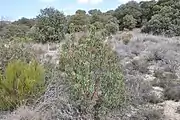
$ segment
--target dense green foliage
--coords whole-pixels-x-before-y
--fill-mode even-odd
[[[69,26],[69,32],[71,32],[72,28],[74,28],[74,32],[76,32],[85,31],[87,28],[88,23],[89,25],[89,20],[87,15],[85,11],[81,10],[77,10],[75,14],[76,15],[72,15],[69,20],[68,22]]]
[[[104,28],[104,24],[100,22],[96,21],[98,22],[96,22],[92,24],[96,29],[98,32],[98,30],[102,30]]]
[[[115,16],[119,21],[120,28],[121,30],[125,27],[123,27],[123,21],[124,23],[123,18],[127,15],[132,15],[135,20],[136,18],[137,24],[134,26],[140,27],[141,25],[141,15],[142,17],[141,9],[138,3],[134,1],[131,1],[125,4],[120,5],[115,11],[114,14]]]
[[[105,25],[105,29],[106,29],[109,35],[112,34],[114,34],[119,30],[118,25],[112,22],[110,23],[109,23]]]
[[[25,37],[26,36],[26,32],[27,32],[29,28],[27,26],[23,25],[19,25],[9,24],[10,25],[5,25],[7,26],[3,27],[0,33],[0,37],[6,38],[21,37]]]
[[[131,30],[136,27],[137,21],[136,23],[136,19],[134,19],[132,15],[127,15],[123,17],[123,28],[126,28]]]
[[[145,25],[142,30],[142,32],[151,33],[155,34],[156,35],[163,34],[167,36],[179,36],[180,34],[180,1],[176,0],[159,0],[154,8],[155,9],[154,13],[156,13]]]
[[[156,1],[154,0],[150,0],[152,1],[142,1],[139,3],[140,5],[141,10],[142,14],[141,19],[142,25],[149,21],[154,14],[153,10],[154,12],[154,7],[156,3]]]
[[[27,41],[27,39],[23,40],[23,37],[31,38],[34,41],[43,43],[50,42],[59,42],[64,40],[65,34],[69,33],[80,32],[85,32],[89,31],[90,26],[93,25],[97,31],[104,31],[105,28],[108,34],[114,34],[118,30],[124,30],[124,28],[131,30],[135,28],[142,28],[142,32],[155,34],[156,36],[161,34],[169,36],[180,36],[180,31],[180,1],[178,0],[160,0],[156,1],[154,0],[137,2],[133,0],[119,6],[114,10],[108,10],[107,12],[103,12],[98,9],[92,9],[87,12],[84,10],[77,10],[74,15],[69,15],[65,16],[62,12],[54,8],[47,8],[40,10],[40,14],[36,18],[30,19],[22,17],[22,18],[14,22],[0,21],[0,37],[9,38],[12,40],[19,38],[23,41]]]
[[[43,42],[41,43],[50,42],[59,42],[64,39],[66,30],[66,18],[64,14],[53,8],[46,8],[40,11],[41,12],[40,15],[37,16],[37,22],[35,31],[37,39],[36,37],[35,39],[39,42]]]
[[[27,102],[32,102],[32,100],[42,94],[43,91],[45,87],[44,80],[44,71],[43,67],[39,65],[36,61],[31,61],[30,63],[26,63],[19,60],[17,60],[9,62],[6,68],[5,72],[1,73],[0,78],[0,110],[6,110],[15,108],[22,104],[29,103]]]
[[[21,19],[17,19],[19,20],[13,22],[12,24],[19,25],[24,25],[29,27],[30,28],[35,25],[36,22],[35,19],[30,19],[23,17]]]

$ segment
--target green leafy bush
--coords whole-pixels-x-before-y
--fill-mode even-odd
[[[77,10],[75,14],[71,16],[68,22],[69,33],[70,32],[71,33],[72,24],[73,26],[74,32],[81,32],[86,30],[87,25],[89,25],[90,21],[88,15],[87,16],[86,11],[82,10]]]
[[[38,42],[43,42],[41,43],[52,42],[59,42],[65,38],[66,26],[67,21],[65,15],[61,12],[56,9],[49,7],[51,8],[47,8],[40,10],[40,14],[38,15],[36,19],[37,19],[36,29],[33,30],[36,30],[35,33],[36,38],[33,38]]]
[[[137,22],[135,18],[134,20],[134,17],[131,15],[127,15],[123,17],[123,28],[126,28],[131,30],[136,27]]]
[[[0,78],[0,109],[2,110],[6,110],[15,108],[19,105],[21,104],[25,104],[27,102],[32,102],[32,98],[33,99],[39,96],[43,91],[45,87],[44,82],[44,71],[43,67],[39,65],[36,61],[32,61],[29,64],[19,60],[15,60],[8,63],[5,72],[1,73]]]
[[[26,36],[24,37],[13,37],[10,39],[16,42],[21,42],[26,43],[34,41],[32,39],[32,38]]]
[[[69,85],[70,85],[71,91],[71,95],[72,99],[80,101],[82,106],[82,103],[87,103],[88,101],[95,102],[94,106],[95,110],[93,111],[98,111],[97,108],[103,108],[101,107],[112,108],[117,107],[123,103],[124,99],[124,82],[122,73],[121,68],[119,65],[119,60],[115,52],[111,50],[110,46],[107,46],[109,45],[102,43],[105,38],[101,35],[96,35],[94,31],[95,30],[92,30],[89,36],[85,38],[78,41],[78,43],[73,42],[73,39],[70,40],[72,41],[68,41],[63,45],[62,52],[60,55],[60,70],[66,74],[66,78]]]
[[[70,24],[69,25],[68,31],[71,33],[75,32],[76,30],[75,25],[72,23]]]
[[[119,29],[119,25],[112,22],[110,23],[109,23],[105,25],[105,28],[110,36],[110,34],[115,34]]]
[[[99,22],[96,22],[92,24],[96,27],[96,30],[100,30],[103,29],[104,26],[103,23]]]
[[[126,19],[127,15],[129,15],[133,17],[133,22],[135,18],[136,22],[135,26],[137,27],[141,27],[141,22],[142,12],[140,6],[141,5],[137,2],[132,0],[132,1],[127,2],[126,4],[122,4],[115,9],[114,14],[114,15],[119,21],[120,30],[123,30],[124,28],[124,24],[123,26],[124,22],[123,24],[125,17]]]
[[[3,28],[2,29],[0,35],[0,37],[6,38],[19,37],[25,37],[27,32],[28,32],[29,28],[28,26],[22,25],[18,25],[10,24],[8,25]]]
[[[35,21],[36,23],[35,19],[31,19],[23,17],[13,22],[12,23],[12,24],[19,25],[25,25],[29,27],[30,29],[34,24],[35,26]]]
[[[74,25],[72,22],[69,26],[68,31],[69,29],[69,33],[78,32],[83,32],[87,31],[88,27],[87,25]]]
[[[150,21],[142,28],[142,32],[149,33],[151,33],[155,35],[159,35],[161,34],[168,35],[172,35],[172,37],[174,33],[172,32],[174,31],[171,23],[171,19],[167,17],[167,18],[163,16],[156,14],[158,15],[154,15]]]

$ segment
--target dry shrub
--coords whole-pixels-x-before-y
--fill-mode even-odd
[[[180,66],[180,46],[179,48],[180,41],[176,39],[172,38],[166,38],[161,36],[157,36],[141,34],[136,33],[132,39],[127,45],[124,45],[124,44],[120,42],[116,43],[116,51],[121,58],[121,63],[123,67],[125,77],[126,85],[127,90],[131,96],[132,103],[138,105],[142,103],[151,102],[156,103],[161,101],[151,94],[149,94],[151,90],[152,86],[159,86],[163,88],[179,85],[180,81],[179,83],[178,77],[180,72],[179,70]],[[149,83],[148,82],[144,76],[147,75],[152,76],[152,78],[156,77],[158,78],[154,80],[153,79],[152,84],[146,85]],[[137,58],[139,59],[134,59]],[[162,100],[164,99],[163,97]]]
[[[7,42],[9,43],[1,42],[0,45],[0,70],[4,71],[4,70],[8,63],[9,62],[12,60],[16,60],[18,59],[24,61],[28,63],[31,59],[35,59],[35,55],[34,54],[29,47],[26,47],[23,43]]]
[[[136,105],[143,104],[147,103],[148,100],[146,99],[149,97],[147,97],[152,89],[151,85],[146,81],[144,81],[142,76],[138,75],[137,76],[131,75],[126,75],[125,79],[126,81],[126,89],[128,96],[129,103],[132,105]]]
[[[132,38],[134,36],[129,32],[124,32],[121,34],[121,38],[124,44],[127,45]]]
[[[164,100],[163,93],[155,93],[155,91],[152,91],[145,96],[147,102],[154,104],[160,103],[164,101],[163,98]]]
[[[165,89],[164,94],[165,99],[169,100],[173,100],[178,101],[180,100],[180,86],[177,86],[173,87],[169,87]]]
[[[180,106],[178,106],[176,112],[176,113],[180,114]]]
[[[162,120],[163,118],[163,110],[148,110],[150,111],[145,111],[144,116],[147,120]]]
[[[144,60],[140,59],[136,59],[132,60],[132,65],[134,69],[135,70],[140,72],[141,73],[147,73],[148,71],[148,62]]]
[[[163,120],[164,116],[163,114],[163,110],[161,109],[149,108],[151,109],[147,108],[142,109],[144,110],[139,110],[139,112],[131,117],[129,120]]]
[[[152,86],[158,86],[162,88],[174,87],[175,86],[180,85],[180,81],[176,79],[156,79],[158,78],[155,79],[151,82]]]

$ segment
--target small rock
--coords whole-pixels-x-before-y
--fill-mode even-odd
[[[176,113],[178,106],[180,106],[180,102],[169,101],[165,101],[164,104],[164,111],[165,119],[163,120],[180,120],[180,114]]]
[[[165,90],[163,88],[159,87],[151,87],[156,91],[158,91],[163,92]]]
[[[156,68],[156,66],[154,65],[150,66],[148,66],[148,69],[151,74],[154,74],[154,72]]]
[[[152,75],[148,75],[147,73],[144,77],[144,80],[147,81],[152,81],[156,78]]]

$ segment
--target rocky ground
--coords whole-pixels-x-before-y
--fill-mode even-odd
[[[177,112],[180,105],[180,83],[179,79],[180,67],[180,46],[179,48],[180,43],[179,38],[166,38],[161,36],[157,36],[141,34],[137,31],[130,33],[133,34],[133,37],[127,45],[123,44],[122,40],[117,42],[118,39],[117,36],[113,37],[111,41],[112,45],[115,46],[115,50],[121,58],[121,64],[123,68],[126,80],[126,85],[130,95],[133,99],[131,103],[139,106],[135,109],[134,105],[128,114],[129,116],[123,119],[138,120],[180,120],[180,112]],[[149,108],[151,110],[145,110]]]

